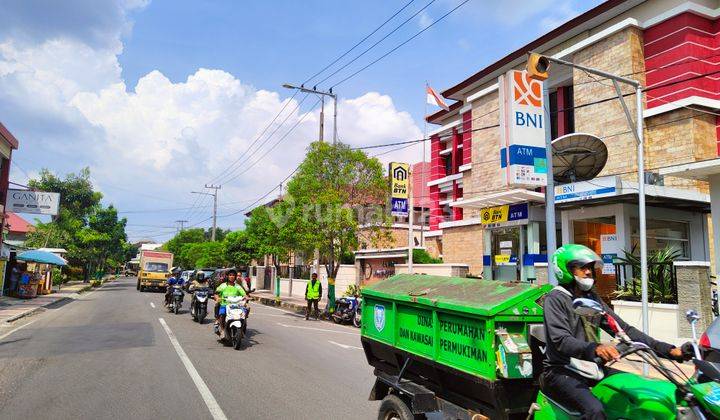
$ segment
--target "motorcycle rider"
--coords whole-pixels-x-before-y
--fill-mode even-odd
[[[244,288],[236,284],[237,275],[237,271],[233,269],[227,271],[226,276],[226,282],[217,287],[213,298],[216,302],[218,309],[216,312],[216,320],[215,327],[216,333],[220,334],[220,330],[224,325],[224,321],[226,301],[227,298],[233,296],[247,296]]]
[[[595,263],[600,260],[597,254],[585,246],[576,244],[565,244],[553,254],[551,262],[558,285],[546,295],[543,306],[546,347],[543,372],[540,378],[540,386],[545,395],[570,409],[580,412],[583,419],[605,419],[604,409],[600,401],[591,393],[590,388],[599,381],[604,373],[598,369],[594,361],[598,357],[606,362],[620,359],[620,353],[612,344],[600,344],[598,327],[610,334],[614,334],[605,317],[582,317],[573,311],[573,300],[577,298],[588,298],[599,302],[607,313],[612,317],[633,341],[645,343],[660,356],[680,361],[685,358],[681,349],[670,344],[658,341],[627,324],[615,314],[593,289]]]
[[[169,306],[172,294],[172,290],[174,285],[182,285],[184,281],[181,277],[181,269],[176,269],[172,271],[172,272],[166,283],[165,306]]]
[[[207,279],[204,272],[198,269],[191,277],[191,282],[187,290],[192,293],[193,290],[199,288],[207,288],[208,284]]]

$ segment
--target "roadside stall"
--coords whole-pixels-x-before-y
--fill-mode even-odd
[[[17,261],[23,261],[27,263],[27,269],[21,274],[17,292],[18,297],[23,298],[33,298],[40,294],[46,294],[50,293],[52,286],[52,281],[51,274],[52,266],[64,266],[68,263],[65,259],[51,252],[38,250],[32,250],[21,253],[17,257]]]

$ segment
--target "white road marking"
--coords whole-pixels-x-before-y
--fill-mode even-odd
[[[17,331],[37,321],[40,318],[37,318],[25,324],[21,325],[6,333],[2,335],[0,335],[0,340],[1,340],[12,334]]]
[[[153,308],[155,308],[155,304],[152,302],[150,302],[150,306]]]
[[[227,420],[226,416],[202,378],[182,348],[174,334],[163,318],[159,318],[160,323],[167,334],[175,350],[197,388],[212,416],[216,420]]]
[[[297,317],[304,318],[304,315],[299,314],[295,312],[277,308],[272,306],[265,305],[258,303],[253,303],[252,307],[259,308],[265,308],[285,313],[290,314]],[[338,324],[334,324],[332,325],[353,331],[358,331],[358,328],[346,325]],[[260,313],[262,312],[257,312]],[[262,314],[265,315],[267,314]]]
[[[347,331],[342,331],[330,329],[317,328],[313,327],[297,326],[280,323],[276,323],[279,325],[288,328],[293,328],[311,330],[327,332],[339,333],[342,334],[359,335],[359,333]]]
[[[336,345],[345,349],[355,349],[362,350],[363,348],[361,347],[349,345],[342,344],[331,340],[328,340],[329,343]]]
[[[293,316],[299,318],[304,318],[303,316],[299,315],[294,315],[290,314],[286,315],[277,314],[261,313],[254,311],[254,312],[257,316],[266,317],[273,317],[288,318],[288,316]]]

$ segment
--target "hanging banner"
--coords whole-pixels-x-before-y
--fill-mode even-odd
[[[607,275],[615,275],[615,266],[612,261],[617,258],[620,250],[620,243],[616,234],[600,234],[601,250],[601,257],[603,261],[602,274]]]
[[[60,195],[59,193],[12,189],[8,189],[6,211],[18,213],[26,213],[37,214],[54,215],[58,215]]]
[[[511,70],[499,77],[501,146],[500,157],[502,171],[507,185],[512,186],[530,187],[545,186],[547,182],[547,159],[545,143],[545,116],[542,90],[543,82],[529,78],[526,71]]]
[[[405,163],[391,162],[389,168],[391,184],[391,213],[393,216],[406,217],[408,216],[409,181],[409,164]]]

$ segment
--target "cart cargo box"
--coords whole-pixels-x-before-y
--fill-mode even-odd
[[[397,275],[363,289],[362,328],[362,343],[368,362],[376,368],[376,374],[399,375],[430,390],[437,396],[465,408],[496,418],[508,418],[514,413],[526,413],[536,394],[537,385],[534,373],[539,371],[538,366],[533,366],[529,337],[529,325],[543,323],[543,312],[539,301],[552,286],[536,286],[526,283],[490,281],[466,278],[413,275]]]

